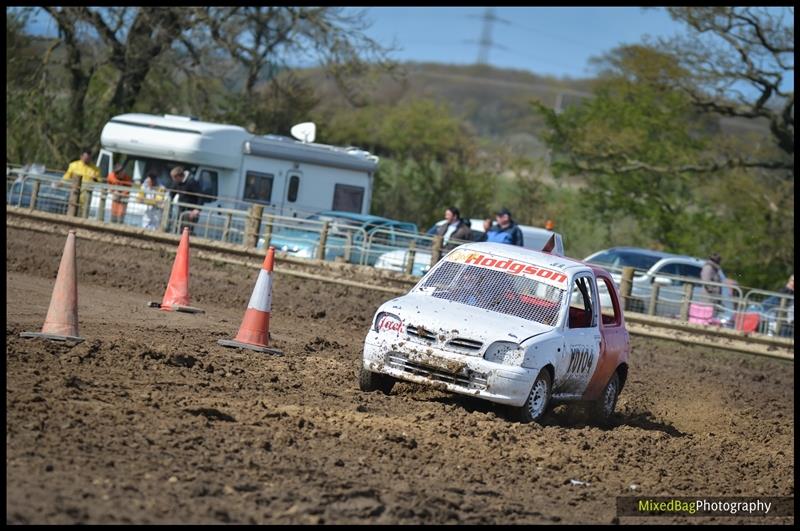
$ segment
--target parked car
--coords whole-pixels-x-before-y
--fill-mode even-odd
[[[417,226],[413,223],[398,221],[377,216],[338,211],[325,211],[309,216],[307,220],[319,222],[329,221],[329,229],[325,250],[325,260],[333,260],[339,256],[351,263],[373,265],[380,255],[395,248],[408,245],[408,241],[418,236]],[[320,235],[317,223],[304,227],[299,223],[296,227],[276,227],[271,235],[270,245],[295,257],[316,258]],[[263,247],[264,241],[260,238],[258,246]]]
[[[378,308],[365,341],[359,383],[361,391],[382,391],[388,395],[397,380],[414,382],[510,406],[522,422],[539,421],[552,403],[567,402],[588,404],[598,421],[610,417],[628,374],[629,337],[611,275],[599,267],[559,256],[510,245],[483,242],[461,245],[438,262],[408,294],[385,302]],[[610,313],[604,315],[597,303],[599,288],[610,294]]]
[[[551,254],[563,256],[564,252],[563,238],[561,234],[542,228],[524,225],[519,225],[523,235],[523,247],[538,251],[542,250],[552,235],[555,237],[555,246]],[[405,271],[408,249],[396,249],[380,256],[375,262],[375,267],[400,272]],[[415,276],[420,276],[424,274],[430,269],[431,253],[423,249],[430,246],[430,240],[421,240],[417,242],[418,249],[415,253],[411,274]],[[472,241],[479,241],[484,235],[482,219],[469,219],[472,236]],[[428,235],[435,234],[435,229],[447,221],[442,219],[427,231]]]
[[[606,268],[610,271],[616,285],[620,285],[622,267],[635,267],[628,309],[635,312],[645,312],[650,302],[652,285],[656,283],[660,285],[658,305],[654,314],[664,316],[673,317],[680,313],[680,309],[684,296],[684,284],[691,280],[700,281],[702,268],[705,261],[699,258],[646,249],[630,247],[615,247],[597,252],[585,258],[586,263],[595,264]],[[733,292],[729,285],[725,285],[720,296],[722,308],[718,308],[718,318],[724,326],[733,326],[734,311]],[[703,287],[698,284],[693,289],[693,300],[703,300]],[[720,269],[722,283],[727,284],[724,271]],[[609,302],[601,300],[601,304]]]
[[[62,182],[62,175],[45,169],[43,164],[29,164],[9,174],[7,181],[7,205],[14,206],[29,207],[35,181],[41,182],[37,197],[36,209],[47,212],[62,214],[67,212],[70,188],[67,184]],[[14,180],[9,179],[11,175],[17,175]]]

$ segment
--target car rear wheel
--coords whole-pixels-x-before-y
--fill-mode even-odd
[[[525,403],[521,406],[516,408],[517,418],[520,422],[525,423],[536,421],[538,422],[546,412],[550,404],[552,385],[550,374],[546,369],[542,369],[539,373],[533,385],[529,395]]]
[[[591,409],[592,418],[600,423],[604,423],[608,422],[615,409],[620,389],[620,382],[618,374],[615,372],[601,394],[600,398],[593,403]]]
[[[394,386],[395,380],[390,376],[370,371],[361,367],[359,375],[359,386],[361,391],[369,392],[380,391],[388,395]]]

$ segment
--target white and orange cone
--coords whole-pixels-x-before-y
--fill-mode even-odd
[[[40,333],[28,332],[21,333],[20,337],[31,338],[41,338],[59,341],[82,342],[83,338],[79,337],[77,303],[78,305],[75,230],[70,230],[68,236],[60,263],[57,276],[45,322]]]
[[[161,303],[155,302],[149,302],[147,307],[158,308],[165,311],[176,311],[188,313],[204,313],[204,310],[189,306],[189,227],[183,229],[183,232],[165,293]]]
[[[271,309],[272,287],[272,276],[275,248],[269,246],[264,262],[260,271],[237,336],[232,340],[218,340],[218,344],[228,347],[241,348],[278,355],[283,355],[281,351],[269,347],[269,324]]]

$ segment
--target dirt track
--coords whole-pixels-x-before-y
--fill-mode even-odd
[[[629,378],[611,429],[583,426],[559,408],[540,426],[511,423],[491,404],[409,384],[398,384],[390,396],[360,393],[355,376],[367,325],[385,294],[283,276],[276,271],[271,329],[275,345],[287,354],[278,358],[217,347],[216,340],[235,336],[258,271],[193,259],[191,274],[192,304],[208,311],[200,316],[161,312],[143,307],[147,300],[161,300],[174,255],[78,239],[80,333],[87,341],[75,347],[19,339],[21,331],[37,331],[42,326],[65,238],[7,227],[7,523],[237,522],[242,523],[478,523],[615,522],[615,497],[625,495],[794,495],[794,364],[634,338]],[[742,517],[708,521],[754,522]],[[654,524],[668,519],[635,519]]]

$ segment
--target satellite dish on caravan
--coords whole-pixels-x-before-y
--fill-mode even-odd
[[[290,131],[293,137],[305,143],[314,142],[315,138],[316,128],[315,124],[312,122],[305,122],[293,126]]]

